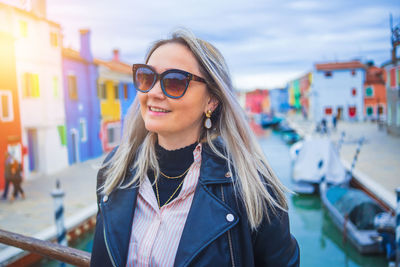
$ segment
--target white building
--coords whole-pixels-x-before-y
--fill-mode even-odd
[[[61,28],[59,24],[46,19],[46,0],[31,0],[29,7],[25,9],[0,3],[0,9],[1,29],[10,32],[15,38],[16,69],[21,117],[22,133],[22,141],[28,152],[24,157],[24,169],[27,177],[34,173],[41,173],[50,174],[68,166],[67,155],[67,147],[65,141],[65,117],[62,84]]]
[[[313,72],[313,78],[311,98],[313,104],[312,111],[314,120],[318,122],[325,118],[329,121],[336,115],[338,119],[351,120],[364,120],[364,95],[363,87],[365,79],[366,66],[358,61],[351,61],[349,62],[338,62],[315,64]]]

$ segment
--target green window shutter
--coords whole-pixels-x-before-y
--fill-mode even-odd
[[[369,97],[373,96],[373,91],[372,87],[367,87],[365,93],[367,97]]]
[[[373,115],[373,108],[371,107],[367,107],[366,110],[367,115],[369,116]]]
[[[61,144],[64,146],[66,146],[67,143],[66,138],[66,129],[65,125],[59,125],[57,126],[60,138]]]

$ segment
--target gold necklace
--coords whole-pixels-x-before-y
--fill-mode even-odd
[[[159,194],[158,187],[157,179],[155,183],[156,187],[156,190],[158,205],[160,209],[164,206],[169,203],[169,202],[179,189],[182,185],[184,181],[184,179],[183,179],[176,189],[166,202],[165,202],[161,207],[160,202]]]
[[[183,177],[189,170],[191,166],[191,164],[187,170],[185,170],[185,172],[180,175],[176,176],[169,176],[165,174],[160,170],[161,176],[162,174],[165,178],[170,179],[177,179]]]

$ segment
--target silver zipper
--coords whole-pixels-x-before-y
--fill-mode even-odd
[[[116,265],[114,260],[112,256],[108,245],[106,236],[105,227],[104,220],[103,222],[103,234],[106,247],[108,254],[109,257],[113,266],[113,267],[117,267],[117,265]]]
[[[233,253],[233,249],[231,235],[230,230],[228,230],[228,241],[230,249],[230,253],[232,264],[233,267],[237,266],[235,264]],[[221,186],[222,199],[225,204],[224,194],[222,185]]]

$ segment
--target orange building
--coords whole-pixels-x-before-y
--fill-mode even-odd
[[[385,74],[383,69],[374,66],[370,66],[367,70],[366,75],[366,79],[364,85],[364,115],[367,119],[372,120],[376,120],[380,119],[382,120],[386,120],[386,110],[387,104],[385,82]]]
[[[1,60],[0,65],[0,189],[3,189],[5,184],[4,175],[5,152],[7,151],[11,153],[15,159],[16,159],[21,163],[22,159],[21,126],[19,108],[17,83],[16,64],[14,46],[14,40],[13,35],[0,31],[0,56]]]

